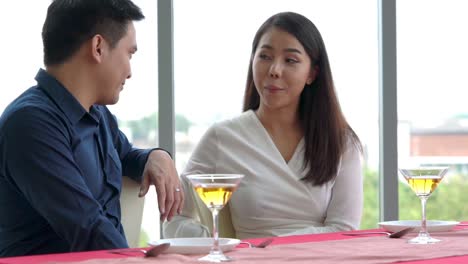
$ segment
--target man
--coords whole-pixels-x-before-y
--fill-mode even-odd
[[[144,18],[140,9],[129,0],[54,0],[49,7],[43,29],[44,58],[45,70],[40,69],[35,79],[38,84],[25,92],[9,105],[1,117],[0,124],[0,256],[9,256],[104,249],[128,247],[121,223],[119,198],[121,187],[121,176],[125,175],[141,182],[140,196],[146,195],[150,184],[155,184],[162,220],[171,218],[183,208],[183,197],[178,176],[170,155],[162,149],[142,150],[133,148],[125,136],[118,128],[117,122],[105,105],[117,103],[126,79],[131,77],[130,59],[137,50],[134,22]]]

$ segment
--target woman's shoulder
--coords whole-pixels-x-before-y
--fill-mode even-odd
[[[207,134],[213,136],[214,134],[217,139],[235,138],[242,139],[246,140],[253,137],[257,134],[255,131],[261,131],[258,127],[258,120],[256,120],[255,114],[251,109],[237,116],[227,119],[218,122],[211,126],[207,133]]]
[[[356,133],[351,129],[346,130],[345,139],[345,144],[343,150],[343,157],[341,158],[347,159],[355,157],[362,157],[364,154],[364,150],[360,140]]]
[[[344,137],[346,149],[353,148],[361,150],[362,149],[362,145],[360,140],[358,136],[355,132],[355,131],[350,128],[349,128],[345,130]]]
[[[231,118],[220,121],[214,124],[213,127],[217,129],[237,129],[245,127],[250,127],[254,124],[255,120],[255,114],[252,110],[248,110],[236,116]]]

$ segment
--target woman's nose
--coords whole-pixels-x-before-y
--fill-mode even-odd
[[[278,63],[272,63],[272,65],[270,67],[269,73],[270,77],[275,78],[279,78],[281,75],[281,65]]]

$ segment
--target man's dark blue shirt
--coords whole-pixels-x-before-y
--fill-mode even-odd
[[[0,256],[8,256],[77,251],[128,247],[120,220],[120,196],[122,175],[130,176],[137,181],[141,180],[142,173],[150,150],[142,150],[133,148],[125,136],[118,128],[116,120],[105,106],[93,105],[88,113],[66,88],[41,68],[36,77],[38,84],[25,92],[9,105],[0,118]]]

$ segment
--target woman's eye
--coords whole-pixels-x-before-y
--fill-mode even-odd
[[[291,58],[287,58],[286,61],[288,63],[290,63],[294,64],[300,62],[298,60]]]
[[[259,58],[266,60],[270,59],[271,58],[267,55],[265,54],[261,54],[260,53]]]

